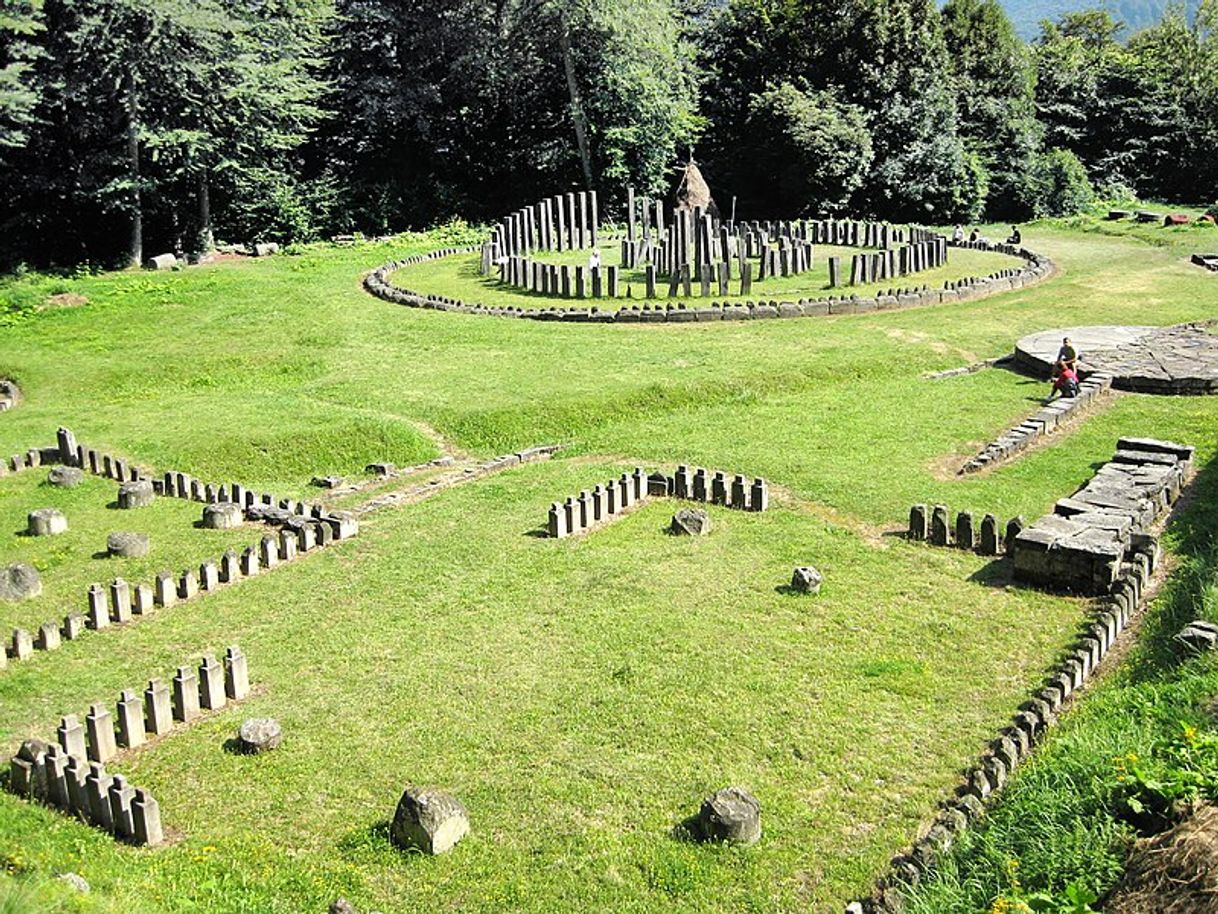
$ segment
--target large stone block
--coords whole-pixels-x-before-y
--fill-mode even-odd
[[[454,796],[435,789],[410,787],[402,794],[391,825],[391,834],[395,843],[402,847],[434,855],[446,852],[458,843],[469,831],[468,815],[463,805]]]

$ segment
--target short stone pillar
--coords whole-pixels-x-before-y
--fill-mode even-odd
[[[67,715],[62,718],[57,731],[57,737],[60,746],[66,754],[76,756],[82,759],[86,758],[87,754],[85,730],[76,715]]]
[[[740,510],[748,510],[749,506],[748,501],[748,490],[746,487],[745,478],[741,475],[737,475],[732,479],[731,488],[730,507]]]
[[[142,703],[139,696],[131,690],[122,690],[117,706],[118,744],[123,748],[134,748],[144,743],[146,738],[146,728]]]
[[[113,820],[109,798],[109,789],[114,779],[105,772],[104,766],[100,763],[90,761],[89,768],[89,773],[86,778],[86,792],[89,810],[89,818],[93,825],[109,832],[113,832]]]
[[[26,629],[16,628],[12,633],[9,651],[14,660],[24,660],[32,656],[34,648],[32,635]]]
[[[220,561],[218,578],[221,583],[231,583],[239,579],[241,572],[240,572],[238,556],[233,550],[229,549],[222,556]]]
[[[177,583],[170,572],[161,572],[156,576],[154,588],[154,602],[164,608],[171,607],[177,603]]]
[[[138,481],[124,483],[118,490],[118,506],[122,509],[134,509],[151,505],[155,498],[155,492],[151,480],[136,480]]]
[[[439,790],[411,787],[404,792],[397,807],[391,826],[391,837],[398,846],[410,849],[417,849],[427,854],[436,855],[446,852],[458,843],[469,831],[468,815],[463,805],[454,797]]]
[[[925,541],[929,535],[929,519],[927,506],[923,504],[916,504],[911,507],[909,517],[908,538],[917,541]]]
[[[958,548],[973,551],[976,547],[976,535],[972,512],[962,511],[957,514],[955,529],[955,544]]]
[[[27,519],[27,533],[31,536],[48,536],[62,534],[68,530],[68,522],[62,512],[54,508],[40,508],[29,513]]]
[[[948,509],[942,505],[935,505],[932,511],[930,530],[930,542],[937,546],[947,546],[951,544],[951,529],[949,523]]]
[[[110,613],[106,594],[99,583],[90,584],[87,594],[87,613],[89,626],[95,630],[100,630],[110,626]]]
[[[181,600],[189,600],[198,594],[199,588],[198,576],[193,569],[188,569],[182,572],[178,584],[178,595]]]
[[[768,486],[765,480],[761,478],[754,478],[751,488],[749,506],[749,510],[756,512],[762,512],[768,509]]]
[[[563,538],[569,536],[569,530],[566,523],[566,514],[561,503],[556,502],[551,504],[548,514],[547,521],[547,535],[553,538]]]
[[[219,582],[219,571],[216,562],[211,560],[201,563],[198,577],[200,586],[203,591],[211,591],[217,589]]]
[[[189,722],[198,717],[200,712],[198,680],[193,670],[187,666],[181,666],[177,671],[172,681],[172,715],[175,720],[185,723]]]
[[[999,522],[995,516],[987,513],[982,519],[980,532],[979,551],[982,555],[995,556],[999,554],[1000,550]]]
[[[203,656],[198,672],[199,692],[199,700],[201,708],[208,710],[217,710],[224,707],[227,702],[224,679],[224,669],[211,652]]]
[[[202,516],[203,527],[210,529],[229,529],[240,527],[244,522],[244,512],[240,506],[231,502],[218,502],[204,505]]]
[[[39,650],[49,651],[58,649],[61,645],[61,632],[56,622],[46,622],[40,626],[34,637],[34,647]]]
[[[156,736],[168,732],[172,726],[171,703],[169,688],[158,678],[151,679],[144,693],[145,711],[145,722],[146,732]]]
[[[757,842],[761,836],[760,803],[751,793],[740,787],[732,786],[720,790],[704,800],[695,821],[697,837],[706,842],[725,843],[749,845]]]
[[[238,646],[232,646],[227,649],[224,657],[225,677],[225,690],[228,698],[235,701],[241,700],[247,697],[249,693],[248,669],[246,658]]]
[[[155,846],[164,842],[160,816],[159,805],[145,789],[136,788],[131,806],[134,832],[133,839],[135,843],[140,845]]]
[[[1004,550],[1009,556],[1014,553],[1016,539],[1025,527],[1025,519],[1021,516],[1017,516],[1009,521],[1006,527],[1004,546]]]
[[[114,835],[121,840],[131,840],[134,836],[134,828],[131,805],[134,798],[134,789],[129,786],[122,775],[115,775],[111,783],[108,797],[111,808],[111,815]]]
[[[114,757],[117,753],[113,720],[108,709],[100,704],[94,704],[86,716],[85,722],[88,742],[87,755],[89,760],[103,763]]]
[[[113,621],[120,624],[129,622],[131,618],[131,611],[130,590],[127,582],[121,578],[117,578],[110,584],[110,601]]]

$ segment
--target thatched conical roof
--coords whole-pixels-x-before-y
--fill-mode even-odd
[[[713,199],[709,187],[696,163],[691,157],[688,162],[681,171],[681,177],[677,188],[675,210],[692,209],[700,207],[706,212],[717,218],[719,211]]]

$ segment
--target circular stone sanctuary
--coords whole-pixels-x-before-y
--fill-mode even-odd
[[[1016,345],[1015,360],[1017,365],[1031,372],[1047,376],[1052,369],[1064,338],[1069,338],[1079,354],[1079,365],[1084,373],[1103,372],[1113,375],[1112,386],[1117,389],[1144,393],[1197,395],[1218,393],[1218,333],[1200,323],[1161,328],[1145,326],[1089,326],[1042,331],[1020,339]]]

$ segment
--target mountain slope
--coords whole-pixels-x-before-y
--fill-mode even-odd
[[[1120,21],[1126,24],[1127,33],[1156,23],[1172,0],[1002,0],[1002,4],[1022,37],[1030,40],[1038,34],[1040,22],[1045,19],[1056,19],[1064,13],[1100,7],[1108,10]],[[1199,0],[1188,0],[1187,4],[1190,15],[1196,10]]]

